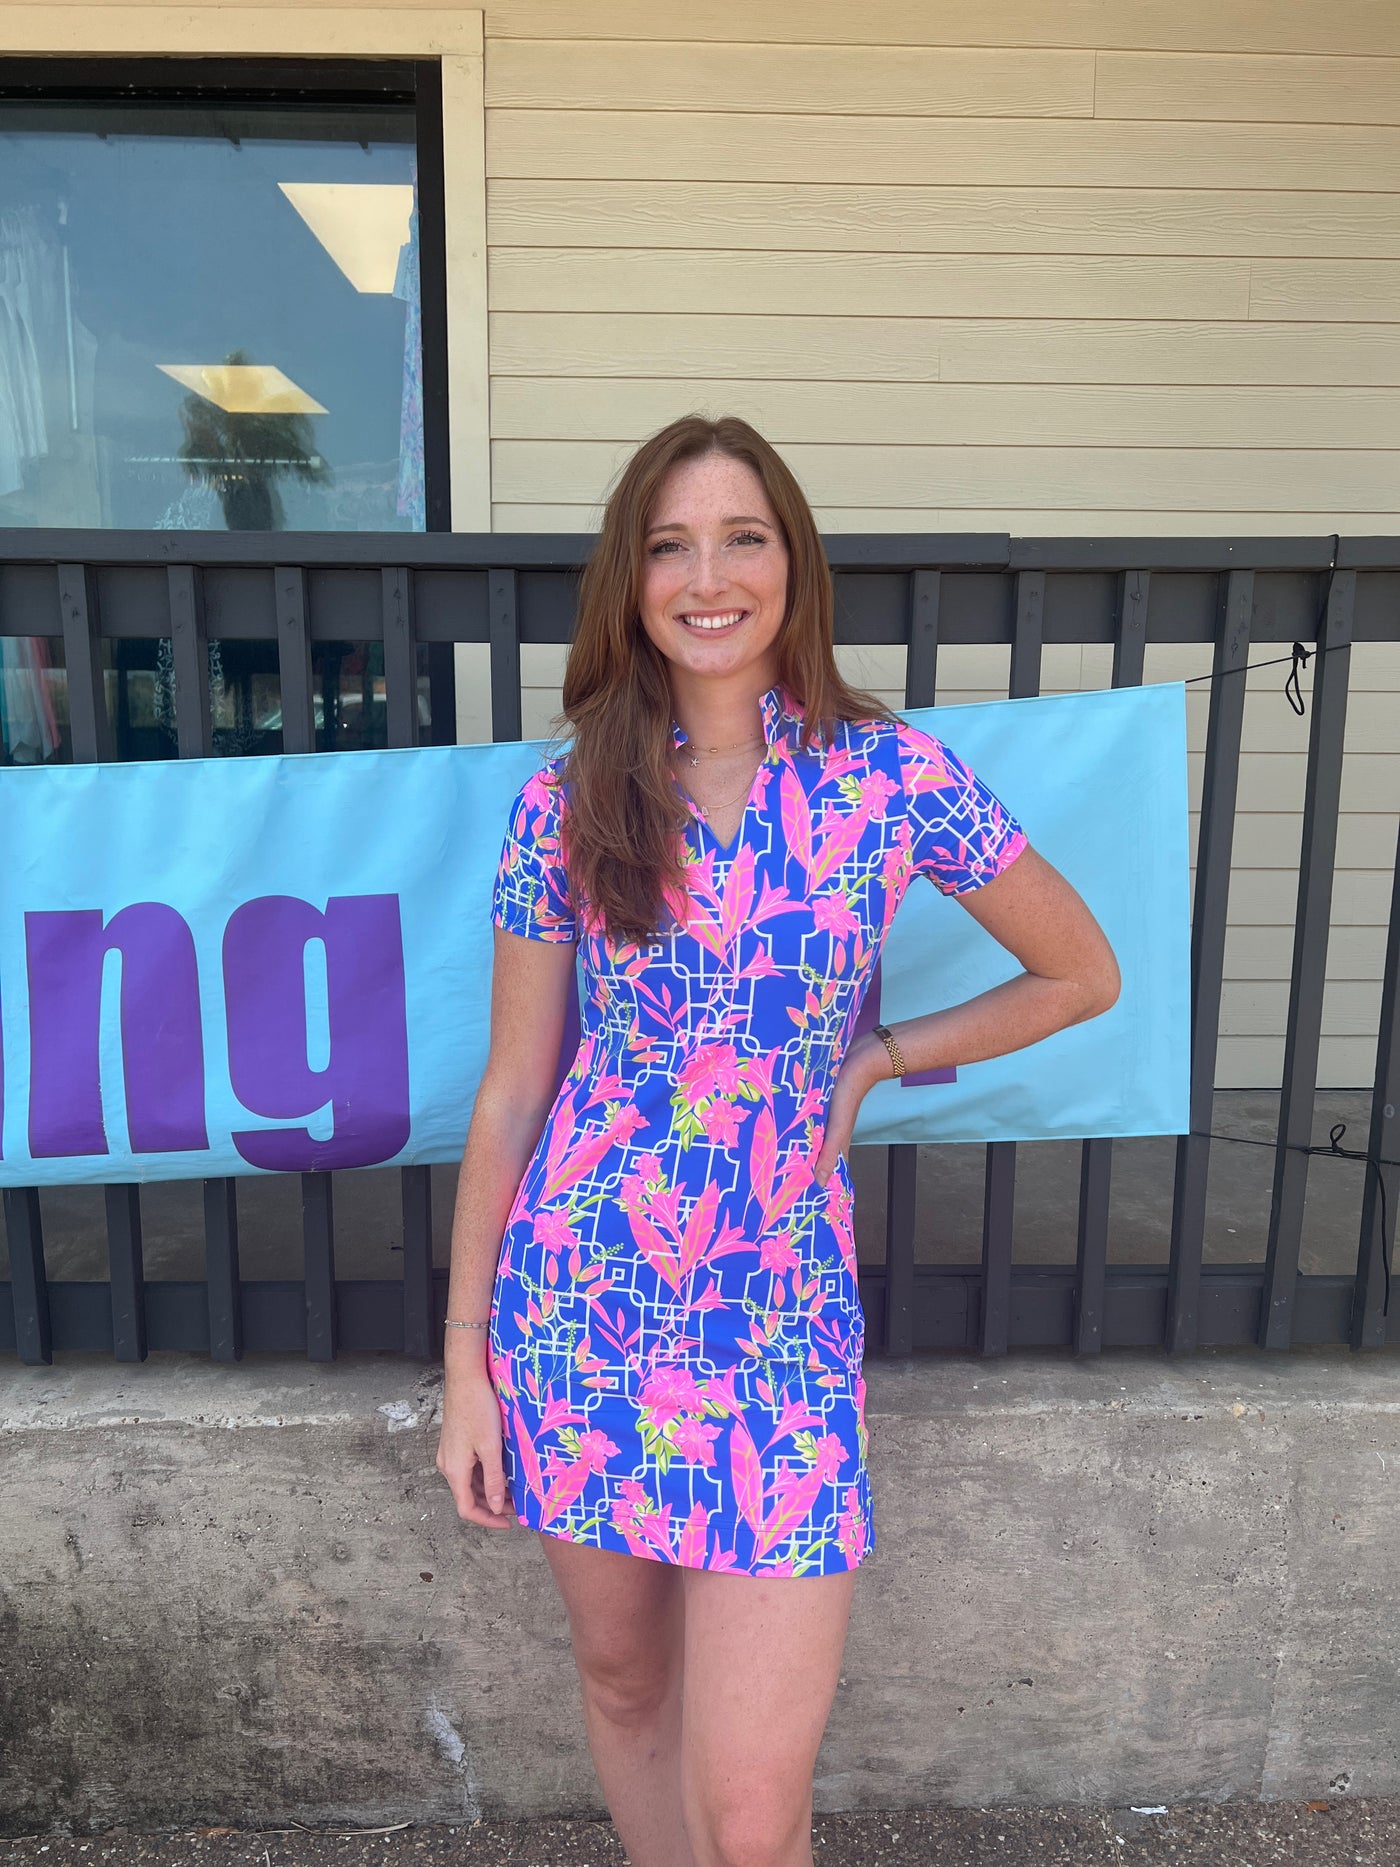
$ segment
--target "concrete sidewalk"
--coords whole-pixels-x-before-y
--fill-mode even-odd
[[[1346,1799],[1314,1803],[1186,1804],[1157,1813],[1099,1808],[913,1810],[817,1817],[812,1831],[818,1867],[1037,1867],[1321,1867],[1393,1867],[1400,1858],[1400,1799]],[[466,1826],[406,1824],[389,1830],[301,1829],[257,1832],[217,1828],[142,1835],[119,1829],[88,1838],[29,1839],[0,1844],[0,1867],[247,1867],[627,1867],[627,1858],[609,1822],[583,1819],[528,1822],[480,1822]]]

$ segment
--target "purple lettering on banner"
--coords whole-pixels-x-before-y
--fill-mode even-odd
[[[877,958],[852,1035],[852,1040],[880,1024],[881,960]],[[956,1067],[948,1066],[935,1069],[908,1073],[901,1079],[900,1088],[952,1083],[956,1081]]]
[[[266,1119],[303,1120],[331,1104],[333,1138],[318,1141],[303,1127],[235,1132],[231,1138],[239,1154],[253,1166],[276,1171],[326,1170],[378,1164],[400,1152],[410,1139],[410,1113],[405,968],[398,896],[330,897],[324,913],[297,897],[270,896],[252,900],[233,912],[224,934],[223,953],[231,1086],[248,1111]],[[330,1053],[328,1066],[313,1070],[309,1058],[304,952],[312,939],[325,943]]]
[[[120,910],[105,927],[101,910],[25,913],[30,1043],[29,1148],[34,1159],[106,1154],[110,1151],[103,1116],[100,1058],[102,975],[106,953],[121,952],[120,1026],[128,1136],[133,1154],[207,1150],[203,1046],[196,956],[192,932],[175,909],[160,903],[138,903]]]

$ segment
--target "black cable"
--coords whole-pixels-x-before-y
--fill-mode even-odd
[[[1286,663],[1292,664],[1283,691],[1290,707],[1299,717],[1304,717],[1306,709],[1299,680],[1300,670],[1305,670],[1310,659],[1325,652],[1322,646],[1311,651],[1300,642],[1294,641],[1290,655],[1259,662],[1247,662],[1239,667],[1223,670],[1224,674],[1241,674]],[[1340,546],[1340,534],[1332,534],[1330,563],[1315,623],[1314,636],[1320,645],[1324,636],[1326,614],[1336,573]],[[1188,678],[1182,684],[1192,684],[1217,679],[1217,674],[1213,672]]]
[[[1381,1261],[1384,1278],[1384,1297],[1381,1314],[1384,1319],[1388,1316],[1391,1286],[1391,1272],[1387,1243],[1389,1226],[1385,1183],[1382,1168],[1386,1166],[1400,1166],[1400,1162],[1376,1155],[1367,1150],[1348,1150],[1339,1145],[1348,1128],[1346,1122],[1337,1122],[1329,1132],[1329,1142],[1327,1146],[1272,1142],[1209,1131],[1190,1131],[1200,1137],[1277,1150],[1279,1146],[1313,1156],[1329,1156],[1364,1162],[1368,1170],[1375,1173],[1379,1204]]]

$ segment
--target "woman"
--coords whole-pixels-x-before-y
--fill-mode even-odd
[[[856,1569],[874,1547],[861,1376],[863,1336],[846,1153],[861,1098],[881,1078],[1000,1055],[1105,1010],[1118,994],[1115,960],[1089,911],[992,794],[946,748],[841,681],[833,661],[832,586],[811,511],[783,460],[746,422],[685,417],[645,442],[621,475],[585,576],[562,696],[572,744],[525,785],[513,807],[497,880],[490,1053],[469,1129],[454,1225],[443,1429],[437,1462],[466,1521],[535,1529],[566,1604],[598,1778],[633,1867],[809,1867],[812,1771],[837,1681]],[[1025,968],[970,1002],[851,1038],[863,993],[898,900],[915,872],[952,894]],[[555,1095],[577,951],[586,980],[581,1044]]]

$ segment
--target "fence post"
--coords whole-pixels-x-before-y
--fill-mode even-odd
[[[1311,1145],[1342,772],[1355,587],[1354,569],[1334,572],[1317,640],[1286,1041],[1259,1338],[1262,1347],[1280,1349],[1291,1345],[1309,1160],[1303,1149]]]
[[[1191,950],[1192,1016],[1189,1133],[1177,1141],[1166,1330],[1167,1346],[1174,1353],[1193,1352],[1198,1343],[1200,1290],[1206,1197],[1234,821],[1245,696],[1245,676],[1253,612],[1254,572],[1240,569],[1227,574],[1216,635],[1196,873]]]
[[[1400,1157],[1400,840],[1397,836],[1396,860],[1383,980],[1376,1067],[1367,1150],[1376,1166],[1366,1166],[1358,1254],[1358,1267],[1350,1332],[1353,1349],[1383,1347],[1388,1339],[1388,1317],[1382,1313],[1389,1288],[1400,1195],[1400,1172],[1394,1164]]]

